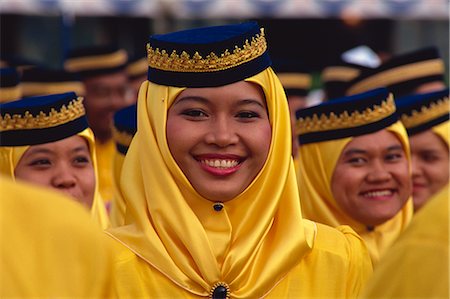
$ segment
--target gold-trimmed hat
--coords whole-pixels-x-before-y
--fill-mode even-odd
[[[118,110],[114,115],[113,122],[113,138],[116,144],[117,151],[124,155],[126,155],[132,139],[135,134],[137,130],[137,103]]]
[[[0,68],[0,103],[8,102],[20,99],[22,96],[22,91],[20,81],[20,76],[16,68],[12,68],[6,67],[8,68]]]
[[[66,71],[62,69],[52,69],[44,67],[34,67],[23,70],[21,82],[23,95],[25,97],[46,95],[73,92],[80,96],[85,96],[85,89],[83,84],[77,75]]]
[[[88,125],[84,107],[82,102],[83,98],[79,97],[73,92],[57,94],[35,97],[30,97],[11,102],[0,104],[0,146],[17,146],[41,144],[60,140],[76,134],[86,129]]]
[[[89,77],[113,73],[121,71],[125,69],[128,59],[128,55],[125,50],[110,46],[91,46],[93,47],[88,47],[71,50],[67,58],[64,63],[64,69],[69,72],[78,74],[83,79]]]
[[[298,134],[300,144],[304,144],[358,136],[373,133],[389,126],[399,120],[398,117],[393,96],[386,88],[380,88],[352,96],[344,97],[296,111],[296,130]]]
[[[390,59],[377,68],[368,70],[363,72],[349,83],[347,95],[355,94],[367,91],[376,88],[385,87],[397,97],[401,97],[412,94],[419,85],[435,81],[444,82],[445,66],[442,58],[440,56],[437,47],[427,47],[415,51],[395,56]]]
[[[295,59],[284,58],[278,57],[272,58],[274,71],[276,72],[277,76],[282,84],[287,96],[293,95],[302,96],[307,96],[312,84],[312,77],[308,69],[302,63]]]
[[[160,85],[184,87],[209,87],[225,85],[239,81],[257,74],[271,65],[271,61],[267,51],[267,45],[263,28],[259,27],[257,23],[252,21],[236,24],[198,28],[159,35],[151,35],[147,48],[149,70],[148,75],[148,80]]]
[[[137,79],[143,76],[146,76],[148,71],[148,67],[147,58],[145,57],[137,57],[139,58],[134,58],[129,61],[126,67],[126,72],[128,76],[129,79],[132,80]]]
[[[450,107],[449,98],[449,89],[447,88],[442,90],[434,92],[419,94],[398,98],[395,100],[398,114],[409,135],[413,135],[424,131],[449,120]]]

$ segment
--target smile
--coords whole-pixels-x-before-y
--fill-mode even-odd
[[[206,165],[210,167],[218,168],[223,169],[227,169],[235,167],[239,164],[239,161],[237,160],[221,159],[203,159],[205,160],[200,160],[201,163]]]
[[[370,191],[362,193],[363,196],[367,198],[371,198],[386,197],[392,196],[394,192],[392,191],[394,190],[377,190],[375,191]]]

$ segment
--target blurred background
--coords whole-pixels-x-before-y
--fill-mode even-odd
[[[362,44],[369,46],[382,58],[428,46],[437,46],[447,66],[449,62],[449,0],[88,0],[0,0],[0,55],[5,56],[19,56],[30,61],[56,68],[61,68],[69,49],[90,45],[113,44],[126,49],[130,56],[145,56],[145,45],[149,35],[207,25],[217,25],[256,19],[265,29],[271,55],[298,59],[314,74],[333,62],[346,50]],[[448,66],[445,74],[448,82]]]

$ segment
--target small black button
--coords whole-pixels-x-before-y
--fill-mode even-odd
[[[215,203],[213,206],[214,210],[218,212],[220,212],[223,208],[223,204],[221,203]]]
[[[218,285],[212,292],[212,299],[226,299],[228,295],[228,291],[227,288],[221,285]]]

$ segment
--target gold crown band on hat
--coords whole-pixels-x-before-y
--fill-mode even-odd
[[[122,131],[120,131],[115,127],[113,127],[112,130],[113,138],[115,141],[117,143],[123,146],[129,147],[133,138],[133,134],[132,136],[130,133]]]
[[[392,93],[390,93],[387,99],[382,101],[381,105],[375,105],[371,108],[366,108],[363,112],[355,111],[349,114],[347,110],[338,115],[332,112],[328,115],[322,113],[319,117],[316,113],[312,117],[300,118],[296,121],[296,134],[301,134],[326,131],[342,129],[352,128],[376,122],[385,118],[395,113],[396,107]]]
[[[333,67],[328,67],[324,69],[321,75],[322,81],[326,82],[331,81],[340,81],[347,82],[355,78],[360,74],[360,70],[354,68],[341,66],[331,66]]]
[[[448,96],[435,102],[431,102],[429,106],[421,106],[420,111],[414,110],[412,111],[411,115],[406,114],[402,114],[400,118],[404,126],[408,129],[413,128],[420,125],[428,122],[441,116],[448,114],[450,110],[449,103],[449,98]]]
[[[282,84],[284,88],[292,88],[305,89],[309,89],[311,85],[311,76],[307,74],[293,73],[279,73],[277,75]]]
[[[23,92],[23,96],[35,96],[44,95],[57,94],[69,92],[74,92],[78,95],[85,95],[85,89],[83,83],[79,82],[44,82],[40,83],[34,82],[21,82]]]
[[[204,58],[197,52],[191,57],[188,53],[184,51],[178,55],[174,49],[170,55],[166,50],[154,49],[147,43],[148,63],[150,67],[161,70],[175,72],[211,72],[225,70],[250,61],[262,55],[267,50],[267,45],[263,28],[261,28],[259,34],[252,38],[250,43],[247,39],[242,48],[236,46],[231,53],[228,49],[218,55],[212,52]]]
[[[144,58],[138,60],[134,62],[129,64],[126,68],[126,71],[129,76],[134,76],[147,74],[148,68],[147,60],[144,56]]]
[[[439,75],[444,73],[444,65],[442,59],[432,59],[397,67],[379,73],[373,76],[367,78],[355,84],[349,88],[347,95],[351,95],[363,92],[374,88],[383,87],[401,82],[432,75]]]
[[[48,114],[41,111],[38,115],[33,115],[27,110],[24,115],[16,114],[11,116],[10,114],[0,115],[0,132],[6,131],[30,129],[43,129],[58,126],[67,123],[85,115],[85,110],[83,104],[83,97],[79,97],[71,101],[67,106],[63,105],[58,111],[53,108],[51,110]]]
[[[127,61],[128,57],[125,50],[119,50],[115,52],[110,54],[95,55],[91,55],[87,57],[70,58],[64,63],[64,67],[67,71],[71,72],[75,72],[91,70],[109,68],[124,65]]]
[[[22,96],[22,91],[21,86],[12,86],[10,87],[4,87],[0,88],[0,103],[4,103],[20,99]]]

